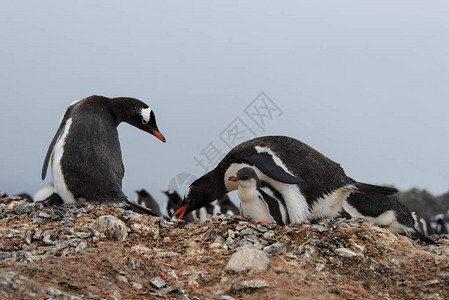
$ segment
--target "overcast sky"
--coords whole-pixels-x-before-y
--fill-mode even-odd
[[[94,94],[111,97],[122,96],[136,97],[147,103],[155,112],[159,128],[168,141],[164,144],[154,137],[127,124],[120,124],[119,131],[125,168],[124,191],[133,200],[136,188],[145,188],[160,201],[166,197],[159,193],[175,176],[184,173],[200,176],[213,164],[207,160],[219,153],[225,154],[241,138],[274,134],[287,135],[303,141],[341,165],[349,176],[359,181],[377,184],[392,184],[403,190],[414,187],[425,188],[435,194],[446,193],[449,187],[449,1],[443,1],[189,1],[36,1],[3,1],[0,13],[0,86],[1,154],[0,190],[13,194],[23,192],[33,193],[45,183],[40,178],[42,164],[49,144],[67,107],[72,102]]]

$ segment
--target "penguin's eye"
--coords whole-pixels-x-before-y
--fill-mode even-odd
[[[190,202],[190,196],[188,195],[185,197],[187,202]]]
[[[145,125],[148,124],[148,121],[144,119],[142,119],[142,123]]]

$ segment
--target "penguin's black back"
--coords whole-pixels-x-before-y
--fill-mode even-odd
[[[101,96],[95,96],[84,99],[75,104],[71,110],[69,118],[73,118],[70,128],[64,147],[64,153],[60,163],[63,174],[71,174],[64,177],[65,182],[70,191],[73,193],[75,198],[84,198],[90,201],[101,203],[114,201],[119,202],[127,199],[122,192],[122,181],[124,174],[120,145],[117,128],[118,122],[111,108],[109,99]],[[80,161],[84,163],[85,168],[79,168]]]
[[[312,201],[320,197],[333,191],[346,184],[354,182],[353,180],[346,176],[342,167],[337,163],[331,160],[311,147],[304,143],[295,139],[285,136],[264,136],[248,141],[237,146],[227,154],[217,167],[218,169],[222,170],[223,174],[230,165],[235,162],[244,162],[245,157],[257,154],[255,147],[257,146],[269,148],[272,151],[281,159],[292,174],[304,180],[304,183],[299,183],[301,191],[305,196],[307,200]]]

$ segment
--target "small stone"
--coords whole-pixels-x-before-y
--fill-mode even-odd
[[[263,226],[259,227],[255,226],[256,225],[251,225],[252,228],[259,232],[264,233],[268,231],[269,230],[265,227],[261,227]]]
[[[239,236],[240,234],[240,237],[248,236],[249,235],[253,235],[253,233],[254,233],[252,229],[242,229],[244,230],[240,231]]]
[[[287,252],[286,257],[293,260],[297,260],[298,258],[296,254],[292,253],[288,253]]]
[[[131,262],[130,263],[133,268],[136,269],[140,267],[140,264],[138,260],[134,259],[133,259],[129,261]]]
[[[42,236],[42,232],[43,232],[41,228],[36,228],[34,229],[34,233],[32,237],[32,238],[36,240],[41,240]]]
[[[32,219],[32,224],[34,225],[39,224],[43,222],[43,219],[41,218],[36,218],[38,217]]]
[[[322,271],[325,269],[325,265],[322,263],[317,263],[315,267],[316,270],[321,272]]]
[[[275,232],[272,230],[268,230],[270,231],[265,232],[263,235],[264,238],[269,239],[274,239],[275,237]]]
[[[143,288],[141,284],[134,282],[132,282],[131,285],[133,288],[138,289],[139,289],[139,290]]]
[[[75,249],[75,251],[74,249],[75,253],[77,253],[83,250],[87,247],[87,244],[85,242],[81,242]]]
[[[310,251],[309,249],[305,247],[302,247],[298,249],[298,254],[302,257],[300,258],[306,259],[310,258]]]
[[[209,229],[204,233],[204,234],[202,238],[203,241],[214,241],[217,236],[217,233],[215,228],[213,227]]]
[[[67,217],[63,218],[63,219],[61,223],[63,225],[66,227],[74,227],[74,225],[70,218]]]
[[[239,220],[238,225],[242,226],[246,226],[250,223],[249,222],[245,221],[240,221]]]
[[[59,242],[56,238],[54,234],[55,232],[55,230],[48,230],[44,232],[43,231],[42,238],[43,236],[42,241],[48,245],[54,245],[58,243]]]
[[[105,234],[108,238],[116,240],[121,242],[125,241],[126,238],[128,234],[126,228],[126,226],[124,222],[111,215],[106,215],[108,216],[100,216],[97,220],[97,222],[98,228],[100,232]]]
[[[212,258],[208,256],[205,256],[201,258],[200,261],[202,263],[207,263],[212,260]]]
[[[269,263],[269,259],[263,251],[254,248],[250,249],[241,250],[233,254],[227,264],[225,270],[231,272],[245,272],[250,271],[255,273],[262,272],[266,271]]]
[[[175,259],[179,258],[181,255],[180,253],[174,252],[167,252],[165,255],[165,257]]]
[[[344,248],[337,248],[335,251],[335,253],[343,257],[352,257],[357,255],[356,253],[348,249]]]
[[[88,232],[77,232],[76,235],[78,238],[85,239],[90,237],[92,235]]]
[[[285,253],[287,250],[286,244],[280,243],[275,243],[277,244],[273,244],[264,248],[263,251],[268,254],[273,254],[271,253],[280,254],[278,255]]]
[[[39,219],[40,218],[50,219],[51,217],[51,215],[47,213],[43,212],[39,212],[38,215]]]
[[[15,208],[14,212],[19,215],[22,214],[28,213],[30,209],[33,205],[32,203],[26,203],[21,205],[16,208]]]
[[[319,224],[314,224],[311,226],[311,230],[315,232],[327,232],[329,231],[327,227]]]
[[[223,295],[221,296],[220,296],[219,300],[235,300],[235,298],[231,296],[227,295]]]
[[[53,288],[50,288],[47,290],[47,294],[53,296],[57,296],[61,295],[61,292],[58,290]]]
[[[322,242],[321,240],[310,240],[308,243],[311,245],[315,246],[319,246],[323,243]]]
[[[269,282],[265,280],[256,279],[254,280],[244,280],[242,281],[238,280],[234,280],[231,284],[231,289],[232,291],[236,291],[250,289],[255,289],[269,287]]]
[[[160,289],[166,286],[166,282],[161,278],[159,277],[155,277],[150,280],[150,283],[154,288],[159,289]]]
[[[115,278],[120,282],[128,284],[126,283],[128,283],[128,279],[124,276],[120,275],[119,275]]]
[[[385,249],[385,245],[384,245],[380,243],[376,243],[375,245],[376,249]]]

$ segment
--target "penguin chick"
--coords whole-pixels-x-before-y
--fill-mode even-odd
[[[289,222],[287,210],[282,196],[273,189],[267,184],[260,181],[255,171],[252,168],[246,167],[237,171],[236,176],[229,177],[229,181],[238,182],[238,195],[241,201],[240,207],[240,211],[242,215],[271,223],[276,223],[279,225],[285,225]]]
[[[437,243],[422,233],[416,230],[411,212],[409,210],[397,197],[390,195],[374,195],[357,193],[353,193],[343,202],[343,208],[345,212],[349,214],[352,218],[361,217],[380,226],[388,229],[393,233],[397,234],[398,233],[404,234],[412,238],[418,239],[429,244],[437,244]]]
[[[120,207],[144,214],[157,215],[156,213],[132,202],[125,196],[122,190],[122,181],[124,174],[124,169],[118,135],[117,126],[122,122],[126,122],[157,137],[161,141],[165,143],[165,139],[158,129],[154,113],[145,103],[137,99],[124,97],[114,98],[108,98],[101,96],[91,96],[74,103],[67,108],[57,131],[49,146],[42,170],[42,179],[45,179],[48,165],[50,164],[53,178],[54,193],[49,198],[54,202],[74,203],[80,201],[86,201],[92,203],[102,204],[106,203],[116,207]]]

